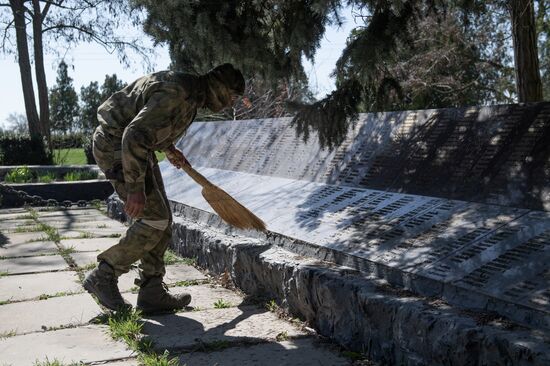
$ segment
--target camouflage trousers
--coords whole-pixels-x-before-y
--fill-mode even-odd
[[[144,188],[146,197],[145,205],[141,216],[133,220],[131,225],[117,244],[98,255],[98,261],[105,261],[114,269],[117,276],[128,272],[134,262],[141,260],[139,267],[141,280],[154,276],[161,276],[165,274],[164,254],[167,249],[171,239],[171,230],[172,216],[155,153],[151,152],[145,178],[145,184]],[[110,181],[121,199],[126,202],[126,191],[122,171],[121,138],[107,133],[99,126],[93,136],[93,154],[99,167]]]

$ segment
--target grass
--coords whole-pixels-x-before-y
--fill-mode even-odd
[[[38,361],[38,360],[33,363],[33,366],[78,366],[85,365],[82,363],[75,363],[65,364],[60,361],[57,359],[50,360],[46,357],[46,361]]]
[[[218,299],[213,305],[214,305],[214,308],[218,309],[229,308],[232,306],[231,303],[228,302],[222,299]]]
[[[62,256],[66,256],[71,254],[75,252],[76,251],[74,247],[75,246],[71,246],[66,248],[60,249],[59,250],[59,254]]]
[[[9,272],[5,271],[0,271],[0,277],[8,276],[9,274]]]
[[[22,226],[20,227],[16,227],[14,231],[16,233],[22,233],[35,232],[39,232],[43,230],[39,227],[41,226],[34,226],[26,227]]]
[[[87,164],[86,155],[85,157],[84,149],[80,148],[72,148],[68,149],[54,149],[54,165],[82,165]]]
[[[54,242],[59,243],[61,239],[61,237],[57,229],[53,227],[43,223],[38,223],[40,229],[45,232],[49,240]]]
[[[277,312],[279,309],[279,307],[275,301],[276,300],[271,300],[265,304],[265,307],[268,311],[273,312]]]
[[[47,173],[40,175],[37,177],[37,181],[40,183],[50,183],[54,181],[55,181],[56,177],[54,173],[50,172],[47,172]]]
[[[169,354],[166,350],[163,354],[147,353],[141,354],[138,358],[140,365],[149,366],[178,366],[180,361],[176,358],[170,358]]]
[[[147,366],[178,366],[178,358],[171,358],[167,350],[162,354],[158,354],[153,351],[153,345],[150,339],[143,336],[142,331],[143,323],[141,319],[141,312],[133,309],[125,309],[108,315],[102,315],[95,319],[95,323],[107,324],[109,328],[109,332],[112,338],[116,340],[123,341],[128,345],[130,349],[138,353],[138,358],[140,365]]]
[[[196,280],[182,280],[184,281],[179,281],[174,284],[173,286],[176,287],[183,287],[194,286],[202,284],[202,281]]]
[[[285,341],[289,339],[289,336],[287,331],[284,331],[277,334],[276,339],[278,342]]]
[[[66,173],[63,178],[63,181],[77,181],[86,180],[97,179],[97,173],[92,171],[73,171]]]
[[[0,339],[2,339],[12,337],[16,335],[16,330],[9,330],[11,331],[7,331],[0,333]]]
[[[42,294],[37,297],[38,300],[46,300],[52,298],[68,296],[76,294],[78,294],[78,292],[71,292],[65,291],[63,292],[58,292],[54,294]]]
[[[94,235],[92,233],[86,232],[81,232],[81,234],[77,237],[81,239],[94,238]]]
[[[86,156],[83,148],[73,148],[69,149],[54,149],[54,165],[82,165],[87,164]],[[165,156],[164,152],[154,152],[158,160],[160,161],[164,160]]]
[[[86,272],[87,271],[95,269],[97,267],[97,263],[89,263],[81,267],[78,267],[78,270]]]
[[[195,258],[184,258],[179,256],[171,250],[167,250],[164,255],[164,261],[166,265],[179,264],[196,265],[197,259]]]

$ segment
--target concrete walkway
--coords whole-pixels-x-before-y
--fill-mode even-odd
[[[83,291],[81,282],[87,272],[94,268],[96,255],[116,242],[118,237],[126,230],[125,226],[108,218],[99,209],[14,209],[0,210],[0,366],[99,364],[123,366],[144,364],[149,366],[162,364],[141,360],[139,351],[132,350],[126,342],[113,340],[108,325],[100,322],[102,310],[90,295]],[[276,306],[266,307],[246,301],[242,295],[221,286],[193,266],[191,260],[170,256],[165,281],[173,292],[188,291],[193,295],[192,307],[182,312],[142,318],[141,334],[152,342],[152,349],[159,354],[168,351],[167,359],[175,359],[171,365],[325,365],[330,366],[349,365],[353,362],[341,354],[337,348],[314,337],[298,322],[290,322],[277,315]],[[137,298],[133,281],[135,270],[120,278],[119,286],[125,297],[134,304]]]

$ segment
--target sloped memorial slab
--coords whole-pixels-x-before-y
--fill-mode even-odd
[[[550,180],[550,102],[532,104],[454,109],[390,112],[361,115],[341,145],[332,151],[321,147],[314,133],[306,143],[297,135],[290,118],[199,123],[195,122],[178,146],[199,171],[265,220],[272,235],[279,235],[287,249],[337,262],[386,279],[423,295],[440,296],[454,303],[468,307],[482,307],[505,315],[525,324],[550,329]],[[183,173],[164,161],[161,167],[169,199],[175,203],[211,213],[211,209],[200,194],[200,187]]]

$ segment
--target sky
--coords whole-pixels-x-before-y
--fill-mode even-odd
[[[48,87],[51,88],[55,83],[57,66],[62,59],[69,65],[69,75],[73,80],[74,89],[79,93],[81,87],[87,85],[93,81],[103,82],[106,74],[116,73],[118,78],[129,83],[147,72],[146,67],[140,62],[138,56],[129,68],[120,63],[116,55],[110,53],[97,44],[80,44],[76,48],[63,50],[63,56],[45,54],[45,65]],[[305,69],[309,78],[310,88],[319,99],[334,89],[334,79],[329,76],[334,69],[335,64],[345,45],[347,37],[356,24],[349,8],[342,12],[344,23],[341,27],[333,27],[328,29],[316,54],[314,63],[305,62]],[[25,114],[23,97],[18,64],[14,55],[8,55],[0,54],[0,74],[2,82],[0,86],[0,127],[6,127],[6,120],[10,113]],[[156,47],[152,59],[154,66],[154,71],[164,70],[168,68],[170,61],[166,47]],[[152,42],[148,36],[144,34],[142,38],[144,45],[151,46]],[[62,50],[64,45],[58,45]]]

